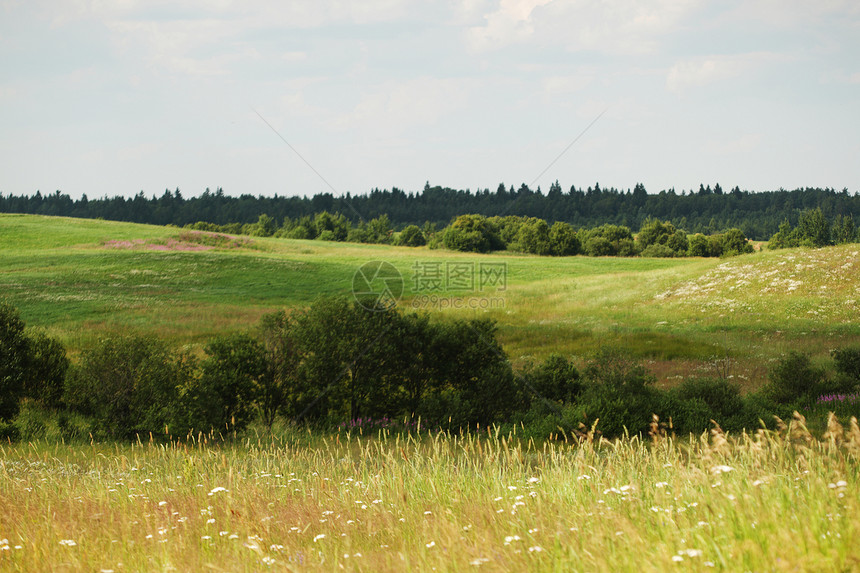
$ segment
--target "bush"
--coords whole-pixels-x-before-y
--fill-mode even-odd
[[[551,253],[550,230],[546,221],[542,219],[532,218],[528,218],[520,225],[517,237],[517,243],[519,247],[523,252],[540,255],[548,255]]]
[[[61,405],[62,401],[66,375],[69,368],[69,361],[64,347],[56,340],[49,337],[42,332],[35,332],[30,338],[31,365],[26,392],[27,396],[38,403],[48,408],[57,408]]]
[[[811,403],[825,391],[825,372],[823,368],[815,368],[807,355],[794,351],[778,362],[769,373],[770,382],[766,388],[766,395],[778,404]]]
[[[649,220],[644,223],[636,237],[636,241],[643,256],[656,257],[684,256],[688,248],[688,243],[685,231],[676,229],[672,223],[655,220]]]
[[[550,229],[549,238],[551,254],[555,256],[571,256],[576,255],[580,252],[581,246],[580,241],[575,231],[569,224],[562,222],[555,222]]]
[[[579,372],[566,358],[558,354],[553,354],[537,367],[530,367],[526,369],[523,375],[525,386],[526,395],[530,397],[532,402],[540,402],[545,401],[563,403],[570,403],[582,392],[582,385]]]
[[[402,230],[399,236],[397,244],[401,246],[418,247],[426,244],[426,239],[420,228],[416,225],[409,225]]]
[[[744,409],[744,401],[741,396],[739,386],[722,379],[698,378],[687,380],[669,392],[677,399],[675,406],[678,412],[673,414],[673,421],[678,432],[689,433],[701,433],[709,428],[711,420],[715,420],[725,429],[735,429],[735,417]]]
[[[655,243],[650,245],[640,252],[640,256],[654,258],[669,258],[677,256],[678,253],[667,246],[662,244]]]
[[[615,437],[623,435],[625,431],[632,433],[647,432],[653,413],[659,413],[661,397],[661,393],[652,387],[655,378],[637,361],[628,354],[613,348],[601,348],[586,365],[584,377],[586,382],[582,393],[576,404],[577,418],[584,419],[587,426],[599,417],[600,421],[598,428],[606,437]]]
[[[444,245],[447,249],[469,252],[486,252],[503,247],[500,239],[494,232],[486,217],[479,215],[461,215],[445,230],[443,239]]]
[[[688,255],[694,257],[706,257],[710,256],[709,242],[707,237],[700,233],[698,233],[689,238],[689,242]]]
[[[0,302],[0,422],[12,420],[18,412],[20,399],[24,394],[31,364],[31,344],[25,333],[25,326],[17,310],[4,302]]]
[[[136,336],[119,336],[101,340],[94,349],[83,352],[80,363],[66,382],[65,402],[76,411],[93,416],[95,431],[100,435],[115,438],[128,438],[141,433],[161,433],[179,411],[178,388],[184,385],[190,376],[189,359],[182,355],[174,355],[163,342],[155,338]]]
[[[832,353],[835,363],[836,368],[838,373],[857,383],[860,383],[860,347],[853,347],[834,350]]]
[[[602,256],[613,256],[617,253],[612,244],[607,238],[596,236],[588,239],[585,244],[583,250],[589,256],[593,256],[597,257]]]
[[[266,371],[265,350],[262,344],[248,334],[234,334],[219,337],[209,343],[204,350],[208,357],[201,362],[201,375],[183,388],[183,399],[185,414],[177,423],[178,429],[192,429],[204,431],[225,429],[240,431],[253,419],[259,384]]]

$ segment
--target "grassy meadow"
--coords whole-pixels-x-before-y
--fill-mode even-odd
[[[266,435],[251,432],[227,441],[200,435],[176,442],[159,436],[132,444],[43,441],[0,444],[0,571],[556,571],[860,571],[859,430],[856,421],[830,419],[825,435],[811,436],[800,416],[774,430],[738,435],[667,436],[655,422],[652,439],[635,437],[609,442],[590,435],[537,442],[491,428],[474,433],[307,433],[286,426]],[[383,260],[397,267],[404,279],[403,308],[423,308],[438,318],[488,316],[498,321],[500,340],[516,367],[556,352],[582,357],[606,343],[621,346],[642,358],[664,386],[693,374],[727,374],[749,390],[765,382],[768,368],[785,350],[800,349],[824,360],[831,349],[860,342],[857,307],[860,296],[860,249],[855,245],[815,250],[766,251],[730,259],[554,258],[499,253],[480,255],[436,250],[278,239],[215,237],[174,228],[36,216],[0,215],[0,296],[20,309],[24,321],[60,339],[74,356],[107,333],[152,333],[198,351],[213,335],[251,328],[267,311],[301,308],[321,294],[351,294],[354,272],[365,262]],[[428,266],[505,264],[505,284],[465,290],[451,287],[427,293],[414,279]]]
[[[646,360],[663,385],[729,362],[737,381],[750,390],[766,380],[767,365],[787,350],[802,349],[824,359],[831,349],[860,341],[860,325],[856,320],[860,298],[860,254],[856,245],[810,250],[765,251],[730,259],[558,258],[498,253],[484,255],[415,248],[262,238],[211,241],[203,234],[172,228],[103,221],[18,215],[0,215],[0,291],[30,325],[43,327],[75,353],[106,333],[137,331],[198,348],[217,333],[246,329],[272,309],[304,307],[320,294],[350,294],[355,271],[365,262],[383,260],[395,265],[405,281],[401,307],[422,309],[439,316],[490,316],[499,323],[499,337],[515,366],[545,358],[551,352],[582,356],[605,344],[621,346]],[[477,275],[482,265],[505,265],[505,284],[480,287],[477,277],[472,289],[445,288],[429,291],[416,283],[429,269],[461,264],[471,265]]]
[[[860,507],[857,494],[860,429],[831,423],[827,440],[811,438],[799,419],[787,429],[728,438],[720,433],[688,439],[655,436],[654,444],[638,440],[527,443],[489,430],[483,435],[424,434],[359,436],[342,433],[331,436],[287,435],[275,440],[252,438],[217,447],[200,441],[122,445],[37,443],[0,446],[0,566],[3,571],[378,571],[852,571],[860,568]]]

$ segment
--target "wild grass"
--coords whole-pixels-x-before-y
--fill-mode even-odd
[[[491,429],[475,434],[420,433],[359,435],[345,432],[327,436],[293,433],[217,445],[203,439],[165,443],[143,441],[132,445],[35,443],[0,446],[0,571],[78,570],[83,571],[265,571],[319,570],[390,571],[769,571],[773,570],[846,571],[860,568],[857,456],[860,452],[860,432],[854,420],[846,430],[833,419],[823,439],[812,438],[799,417],[778,432],[674,438],[655,433],[653,442],[632,438],[612,442],[568,439],[537,443]]]
[[[544,358],[553,352],[582,357],[604,344],[617,345],[646,360],[663,382],[695,374],[713,361],[729,356],[745,387],[756,388],[766,380],[767,366],[788,350],[802,350],[824,360],[832,349],[860,342],[860,324],[856,320],[860,298],[860,254],[855,244],[814,250],[763,251],[730,259],[558,258],[496,253],[484,255],[430,249],[259,238],[224,239],[174,228],[38,216],[0,215],[0,295],[19,308],[26,323],[46,329],[69,347],[73,355],[105,334],[132,331],[162,336],[197,349],[213,334],[248,329],[266,312],[304,307],[321,294],[350,295],[355,271],[366,262],[385,259],[396,267],[405,279],[401,307],[411,309],[424,293],[414,285],[415,264],[506,264],[506,287],[487,287],[466,292],[445,287],[431,294],[448,299],[495,298],[503,303],[492,308],[425,309],[440,318],[486,316],[498,321],[500,340],[515,366]],[[203,251],[187,251],[186,245],[206,247]],[[147,246],[174,247],[155,251]],[[130,248],[110,247],[122,243]]]

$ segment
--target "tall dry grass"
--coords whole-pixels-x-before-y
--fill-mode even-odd
[[[710,435],[680,439],[669,436],[656,420],[651,439],[632,438],[611,442],[595,440],[591,434],[538,444],[490,429],[481,434],[331,435],[292,434],[280,439],[252,439],[215,446],[204,439],[170,443],[142,442],[134,445],[30,443],[0,448],[0,571],[253,571],[270,570],[447,571],[480,570],[637,571],[698,570],[751,571],[792,570],[836,571],[860,569],[857,459],[860,454],[860,430],[853,419],[844,427],[833,417],[822,439],[812,437],[799,416],[772,432],[727,436],[717,427]]]

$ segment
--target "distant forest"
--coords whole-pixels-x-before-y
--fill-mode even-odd
[[[200,196],[185,198],[179,189],[148,197],[142,192],[131,198],[118,197],[90,199],[85,195],[77,201],[59,191],[44,196],[39,192],[31,196],[0,195],[0,212],[92,218],[162,225],[170,224],[182,226],[200,221],[218,224],[256,222],[261,214],[267,214],[280,225],[285,218],[294,219],[323,212],[341,213],[354,224],[386,214],[396,227],[429,222],[444,227],[461,214],[478,214],[488,216],[517,215],[566,222],[577,228],[589,228],[608,223],[638,229],[650,218],[668,221],[690,233],[712,234],[731,228],[740,228],[749,239],[766,240],[776,233],[784,220],[795,226],[803,210],[819,208],[827,219],[850,216],[860,221],[860,195],[828,188],[811,188],[758,192],[701,185],[698,190],[676,192],[673,188],[650,195],[641,183],[630,189],[603,188],[598,184],[584,189],[573,186],[565,192],[557,181],[546,193],[523,184],[518,188],[500,184],[494,192],[487,189],[472,191],[426,185],[421,192],[405,192],[397,188],[386,190],[373,189],[370,193],[337,197],[328,192],[306,197],[227,196],[220,188],[213,192],[207,188]]]

